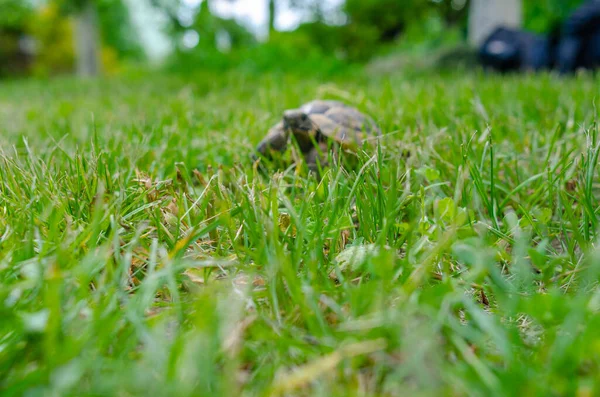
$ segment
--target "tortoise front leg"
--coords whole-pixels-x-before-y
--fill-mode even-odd
[[[326,142],[319,142],[318,145],[309,150],[305,155],[305,160],[307,164],[309,170],[319,175],[319,167],[324,168],[328,166],[328,146]]]
[[[260,154],[266,157],[270,157],[268,152],[284,152],[287,148],[289,133],[284,129],[283,122],[280,122],[269,130],[267,134],[263,139],[258,145],[256,149]]]

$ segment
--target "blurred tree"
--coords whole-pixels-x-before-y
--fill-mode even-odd
[[[321,21],[323,18],[323,2],[320,0],[287,0],[288,6],[294,9],[302,10],[303,12],[308,13],[312,16],[314,21]],[[284,0],[278,0],[281,1],[286,1]]]
[[[425,15],[438,7],[433,1],[413,0],[346,0],[342,6],[342,12],[346,15],[347,23],[341,26],[332,26],[326,23],[322,2],[313,0],[290,0],[290,4],[295,7],[299,7],[313,14],[313,22],[303,24],[298,30],[304,34],[312,37],[314,44],[326,51],[351,60],[363,61],[371,57],[381,46],[394,42],[405,30],[408,24],[421,22]]]
[[[35,7],[27,20],[27,32],[34,38],[36,45],[36,51],[33,67],[33,73],[40,75],[48,75],[66,73],[71,73],[79,67],[79,75],[93,75],[86,66],[86,71],[82,71],[82,61],[78,55],[85,54],[89,47],[83,48],[85,41],[81,38],[79,22],[80,11],[77,4],[70,0],[45,0]],[[129,18],[128,9],[122,0],[93,0],[96,8],[96,32],[98,36],[94,37],[95,49],[93,55],[97,67],[96,72],[111,73],[115,72],[124,58],[131,58],[140,59],[143,55],[143,51],[137,35]]]
[[[466,29],[468,21],[468,0],[445,0],[436,2],[438,11],[443,21],[447,27],[458,26],[462,28],[463,26]]]
[[[415,0],[406,0],[401,2],[396,0],[347,0],[344,7],[344,10],[348,16],[350,24],[357,26],[359,30],[363,28],[374,29],[377,41],[384,42],[392,41],[400,35],[410,21],[419,20],[423,15],[431,6],[430,2]]]
[[[255,36],[234,19],[221,18],[213,13],[211,9],[212,2],[204,0],[193,12],[193,18],[190,22],[188,18],[190,14],[180,20],[181,15],[173,15],[173,19],[170,25],[170,34],[176,50],[168,66],[171,70],[183,72],[190,72],[200,67],[221,70],[239,63],[245,51],[251,52],[257,43]],[[235,0],[225,0],[233,3]]]
[[[181,34],[186,28],[181,22],[179,17],[179,13],[183,4],[183,0],[147,0],[154,9],[159,10],[165,15],[168,20],[168,22],[166,26],[167,34],[171,36],[177,36]]]
[[[392,45],[409,30],[413,33],[411,39],[415,38],[414,31],[420,31],[423,37],[428,36],[429,20],[436,19],[446,27],[458,25],[466,31],[468,11],[467,0],[346,0],[341,7],[341,11],[345,14],[346,22],[342,25],[330,25],[325,17],[323,9],[323,2],[314,0],[288,0],[291,5],[312,13],[312,21],[301,25],[298,31],[312,38],[314,44],[327,52],[355,61],[365,61],[384,48]]]
[[[0,29],[3,31],[21,31],[25,22],[32,12],[32,6],[27,1],[19,0],[0,0],[0,8],[2,11],[0,14]]]
[[[91,0],[71,0],[74,4],[76,8],[75,42],[76,54],[76,69],[79,76],[86,77],[99,75],[100,70],[99,52],[100,44],[100,37],[97,5],[95,1]]]
[[[61,73],[72,73],[75,59],[73,40],[73,25],[71,20],[66,17],[56,2],[50,2],[38,8],[28,21],[28,30],[37,42],[37,50],[34,63],[33,72],[38,75],[47,75]]]
[[[233,19],[227,19],[216,16],[211,12],[210,1],[204,1],[201,5],[193,24],[191,27],[199,34],[199,38],[198,49],[205,51],[215,50],[224,51],[246,47],[253,45],[255,42],[254,36],[245,28],[239,24]]]
[[[276,9],[276,1],[274,0],[270,0],[268,1],[269,23],[269,34],[271,34],[275,29]]]
[[[81,77],[90,77],[98,75],[100,71],[100,58],[99,54],[100,44],[100,35],[97,0],[56,0],[60,8],[64,13],[73,14],[75,18],[75,26],[73,38],[76,57],[76,68],[77,74]]]
[[[103,64],[102,57],[106,57],[109,52],[115,52],[119,57],[141,57],[143,53],[139,42],[130,21],[128,10],[122,0],[54,0],[64,15],[74,15],[74,31],[73,38],[75,51],[76,69],[78,75],[84,77],[97,76],[100,72]],[[112,49],[109,51],[101,46],[103,42]]]
[[[144,52],[138,35],[130,17],[130,13],[125,0],[99,0],[97,5],[98,7],[98,13],[102,42],[108,47],[112,48],[120,58],[139,59],[143,58]]]

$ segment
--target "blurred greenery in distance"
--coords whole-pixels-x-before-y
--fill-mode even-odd
[[[341,7],[346,17],[346,24],[328,24],[319,3],[309,0],[296,0],[291,3],[298,9],[312,14],[312,18],[300,25],[292,32],[276,33],[265,43],[249,43],[245,46],[239,46],[231,52],[240,52],[239,56],[228,54],[224,56],[215,48],[214,41],[211,49],[201,46],[186,51],[187,56],[176,55],[177,60],[183,63],[181,69],[185,68],[186,59],[200,60],[205,56],[207,62],[192,65],[196,67],[222,65],[238,67],[242,58],[262,67],[267,71],[274,69],[293,70],[296,64],[303,72],[316,55],[324,58],[313,66],[316,70],[320,64],[330,65],[333,59],[343,63],[365,63],[380,55],[396,52],[411,53],[425,47],[430,51],[453,45],[460,46],[466,43],[469,0],[408,0],[404,1],[388,0],[346,0]],[[548,32],[569,14],[583,0],[523,0],[524,28],[540,32]],[[226,29],[233,34],[244,28],[233,22]],[[201,17],[205,23],[212,18],[219,21],[218,17],[206,13]],[[195,24],[194,30],[205,32]]]
[[[130,13],[123,0],[98,0],[98,10],[101,26],[102,39],[105,46],[114,50],[120,59],[128,59],[141,60],[144,56],[144,52],[139,38],[130,18]]]
[[[312,37],[299,30],[294,32],[273,32],[269,41],[241,47],[234,47],[229,51],[224,51],[201,40],[199,45],[195,48],[190,50],[179,48],[167,64],[167,70],[180,73],[193,73],[199,69],[206,70],[229,70],[233,69],[253,74],[259,74],[265,72],[280,72],[302,74],[306,73],[325,76],[339,73],[343,70],[353,68],[351,64],[313,44]]]
[[[19,40],[28,35],[35,43],[35,56],[25,64],[20,65],[22,74],[27,73],[42,76],[71,73],[74,67],[73,32],[73,13],[76,3],[63,0],[49,0],[34,7],[32,3],[20,0],[0,0],[0,60],[5,59],[0,65],[0,74],[5,63],[19,57]],[[143,60],[144,55],[139,38],[131,22],[129,12],[122,0],[98,0],[96,3],[101,27],[102,43],[100,56],[103,68],[109,74],[118,71],[120,61]]]
[[[227,26],[223,19],[210,14],[208,7],[203,8],[192,27],[203,37],[211,37],[192,49],[178,50],[170,63],[171,69],[185,70],[189,67],[225,68],[254,67],[260,71],[280,70],[303,73],[313,70],[320,75],[351,64],[363,64],[379,56],[392,53],[422,56],[425,50],[430,57],[434,52],[453,46],[460,48],[466,43],[469,1],[446,0],[434,1],[411,0],[399,2],[395,0],[346,0],[341,9],[346,16],[346,24],[328,24],[319,6],[311,1],[294,1],[296,7],[312,14],[312,18],[291,32],[274,32],[266,43],[257,43],[246,40],[243,44],[234,46],[226,53],[218,49],[213,38],[216,31],[225,30],[233,37],[243,37],[244,28],[232,20]],[[524,28],[546,33],[565,18],[582,0],[546,0],[542,2],[523,0]],[[180,29],[180,35],[186,29]]]
[[[559,26],[562,20],[578,6],[582,3],[582,0],[523,0],[524,28],[540,33],[547,33]]]
[[[460,46],[465,43],[469,5],[469,0],[346,0],[341,7],[346,18],[331,25],[321,3],[310,0],[293,0],[289,5],[311,17],[293,31],[287,32],[272,31],[268,40],[264,42],[257,41],[253,34],[237,21],[220,17],[213,13],[208,1],[201,2],[198,8],[183,5],[182,0],[143,0],[164,14],[169,22],[164,29],[176,49],[165,64],[166,70],[187,73],[204,67],[209,70],[240,69],[255,73],[274,71],[327,75],[352,66],[369,62],[374,58],[393,53],[420,56],[422,51],[434,52],[452,46]],[[0,66],[0,73],[9,67],[11,59],[19,61],[13,69],[23,68],[27,72],[37,75],[50,75],[70,72],[73,68],[73,14],[82,0],[49,0],[36,5],[18,0],[0,0],[0,8],[8,11],[0,14],[0,59],[5,59]],[[109,74],[119,72],[123,63],[137,63],[143,68],[146,61],[138,33],[131,22],[129,11],[123,0],[97,0],[95,3],[100,21],[102,42],[101,59],[104,70]],[[523,0],[524,28],[539,32],[546,32],[555,27],[581,0]],[[18,48],[19,37],[23,34],[30,35],[37,43],[37,53],[34,60],[19,57]],[[185,35],[198,38],[189,49],[181,44]],[[191,23],[183,23],[180,16],[184,9],[192,18]]]
[[[239,69],[249,72],[275,71],[302,74],[309,73],[323,76],[341,73],[363,64],[376,55],[391,51],[399,45],[406,34],[414,45],[420,41],[435,43],[439,41],[448,42],[448,37],[455,37],[441,34],[445,27],[451,28],[461,19],[455,15],[465,15],[465,10],[455,10],[433,2],[416,1],[409,5],[387,0],[372,0],[365,2],[350,0],[341,8],[346,14],[349,22],[341,25],[333,25],[326,23],[319,7],[312,2],[295,2],[296,7],[313,13],[312,21],[302,23],[295,31],[283,32],[273,31],[265,43],[249,40],[245,28],[232,20],[226,20],[210,13],[204,2],[189,29],[179,27],[175,32],[175,42],[181,42],[181,38],[186,32],[192,30],[198,33],[200,38],[198,45],[191,49],[180,45],[168,64],[169,71],[188,72],[200,68],[217,70],[228,69]],[[219,49],[215,37],[221,32],[226,32],[232,44],[228,50]]]
[[[28,17],[30,17],[33,8],[26,2],[21,0],[0,0],[0,17],[0,27],[2,31],[13,30],[20,30],[23,26]]]
[[[38,42],[38,50],[32,66],[32,73],[37,76],[42,76],[71,73],[73,69],[75,60],[73,45],[73,24],[71,19],[61,14],[58,4],[51,3],[36,10],[31,19],[28,25],[28,33]]]

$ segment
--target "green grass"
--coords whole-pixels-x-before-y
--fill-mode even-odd
[[[592,395],[600,392],[600,252],[597,248],[599,219],[597,102],[600,84],[593,77],[417,75],[365,76],[329,81],[272,75],[257,79],[235,74],[216,76],[202,74],[187,80],[165,77],[81,83],[69,80],[5,83],[0,89],[0,386],[2,396],[107,395],[216,395],[389,396]],[[253,147],[284,110],[316,97],[342,99],[373,115],[386,133],[377,149],[363,152],[357,169],[329,168],[321,181],[306,175],[303,167],[283,166],[264,176],[250,162]]]

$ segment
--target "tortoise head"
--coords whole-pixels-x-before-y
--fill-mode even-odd
[[[306,152],[313,147],[312,138],[317,139],[319,130],[318,126],[311,119],[308,114],[300,110],[288,110],[284,112],[283,121],[284,129],[292,134],[298,144],[303,152]]]
[[[300,110],[286,110],[283,115],[283,119],[284,129],[291,132],[295,135],[303,134],[307,135],[317,130],[316,126],[308,115],[304,112]]]

